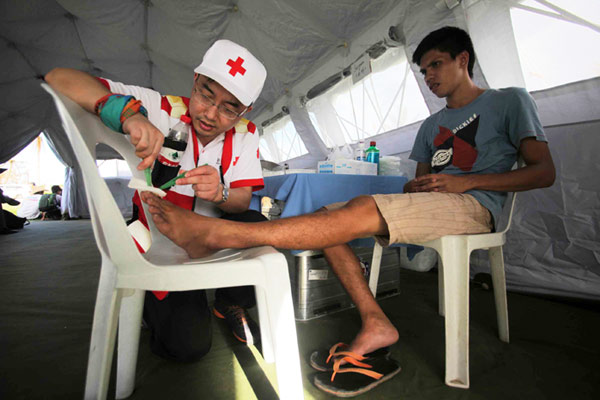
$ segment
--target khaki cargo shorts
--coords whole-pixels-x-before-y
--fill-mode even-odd
[[[383,246],[396,243],[420,243],[436,239],[442,236],[453,234],[469,234],[490,232],[493,226],[491,213],[472,196],[468,194],[428,192],[421,193],[387,194],[377,194],[372,196],[388,227],[389,237],[377,236],[376,240]],[[339,202],[324,207],[331,211],[343,207],[347,202]]]

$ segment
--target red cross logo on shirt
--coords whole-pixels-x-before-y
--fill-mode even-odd
[[[231,59],[228,60],[227,65],[231,67],[230,71],[229,72],[231,75],[235,77],[237,73],[240,73],[241,75],[245,75],[246,69],[242,67],[242,65],[244,61],[245,60],[240,57],[239,56],[235,62]]]

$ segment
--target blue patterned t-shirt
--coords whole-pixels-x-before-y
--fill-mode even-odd
[[[540,141],[547,142],[538,114],[535,102],[525,89],[512,87],[503,89],[488,89],[466,106],[456,109],[445,108],[432,115],[424,121],[420,128],[410,155],[410,159],[431,165],[432,173],[439,173],[460,175],[500,173],[509,171],[517,160],[520,143],[524,138],[533,137]],[[506,196],[506,192],[471,190],[466,192],[472,195],[491,212],[494,221],[498,221]]]

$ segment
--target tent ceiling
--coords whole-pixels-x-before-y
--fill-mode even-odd
[[[291,87],[325,61],[330,55],[383,17],[398,3],[393,0],[247,0],[242,2],[205,0],[109,0],[100,2],[87,0],[10,0],[0,3],[0,134],[20,132],[29,135],[44,128],[44,121],[36,110],[49,101],[39,86],[41,77],[54,67],[72,67],[112,79],[153,88],[165,93],[188,95],[193,70],[208,47],[218,38],[227,38],[246,46],[266,64],[268,75],[264,90],[253,111],[255,115],[268,108]]]

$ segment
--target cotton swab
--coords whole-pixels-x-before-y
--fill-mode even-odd
[[[146,168],[144,171],[147,185],[149,186],[153,186],[152,183],[151,168]]]
[[[181,174],[170,180],[161,186],[159,188],[162,190],[166,190],[170,188],[176,184],[175,182],[179,179],[185,177],[185,172]]]

